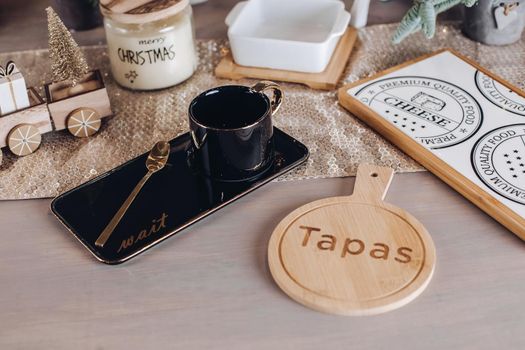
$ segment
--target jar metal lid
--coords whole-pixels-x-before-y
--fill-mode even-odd
[[[158,20],[177,14],[189,6],[189,0],[100,0],[100,10],[104,17],[107,17],[121,23],[134,24],[139,24],[152,22]]]

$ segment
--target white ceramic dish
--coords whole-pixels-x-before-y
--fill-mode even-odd
[[[230,12],[226,18],[226,23],[229,27],[228,36],[234,60],[238,65],[314,73],[322,72],[326,67],[339,40],[346,30],[350,19],[350,15],[344,8],[342,1],[334,0],[251,0],[238,3]]]

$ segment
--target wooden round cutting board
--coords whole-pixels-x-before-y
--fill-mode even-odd
[[[403,306],[419,295],[428,284],[433,274],[436,258],[433,241],[424,226],[407,212],[383,201],[394,174],[391,169],[362,164],[358,169],[354,192],[351,196],[345,196],[322,199],[305,205],[295,210],[282,220],[275,229],[269,242],[268,257],[271,274],[282,290],[297,302],[319,311],[345,315],[364,315],[382,313]]]

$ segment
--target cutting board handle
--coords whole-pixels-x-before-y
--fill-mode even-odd
[[[364,202],[381,202],[383,201],[394,175],[394,171],[390,168],[377,166],[368,164],[360,164],[357,170],[356,180],[353,193],[351,197]]]

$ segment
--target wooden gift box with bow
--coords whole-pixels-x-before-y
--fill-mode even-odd
[[[16,66],[13,62],[9,62],[5,68],[0,67],[0,115],[5,115],[12,112],[28,107],[30,104],[24,78]]]

